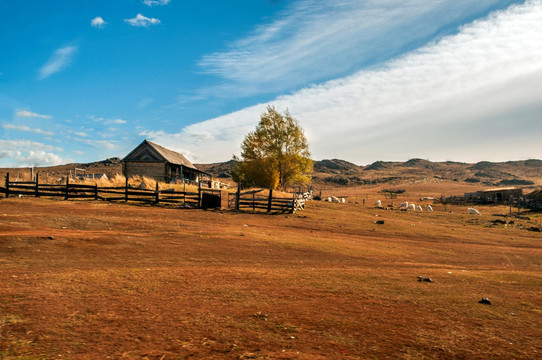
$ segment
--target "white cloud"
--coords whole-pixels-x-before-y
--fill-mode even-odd
[[[23,165],[36,166],[59,165],[63,163],[63,159],[59,156],[55,154],[42,151],[36,151],[30,150],[26,156],[20,156],[16,158],[18,164]]]
[[[91,20],[91,26],[98,28],[104,28],[106,24],[107,24],[102,17],[96,17]]]
[[[82,137],[88,137],[89,135],[85,132],[74,132],[75,135]]]
[[[60,71],[69,65],[73,56],[77,50],[77,47],[73,46],[66,46],[56,50],[47,63],[40,68],[38,74],[38,79],[43,80],[51,75]]]
[[[150,18],[146,17],[141,14],[137,14],[136,17],[129,19],[125,19],[124,21],[132,26],[139,27],[147,27],[151,25],[159,24],[161,20],[154,18]]]
[[[298,0],[288,7],[275,20],[257,27],[249,36],[233,43],[227,50],[203,56],[199,64],[207,73],[218,75],[229,82],[213,90],[216,96],[241,95],[289,90],[316,81],[323,81],[348,74],[357,69],[392,58],[404,53],[405,49],[416,47],[428,41],[441,32],[456,28],[459,23],[503,3],[503,0],[440,0],[430,1],[408,0],[344,0],[340,1]]]
[[[156,6],[166,5],[170,3],[170,0],[143,0],[143,3],[149,7]]]
[[[115,118],[117,119],[113,119],[112,122],[112,123],[117,124],[126,124],[127,122],[127,121],[120,118]]]
[[[0,150],[0,158],[5,165],[7,160],[11,162],[6,165],[10,167],[31,166],[41,166],[62,164],[63,162],[61,157],[52,151],[62,151],[59,148],[49,145],[37,142],[26,140],[0,140],[0,149],[10,149],[8,150]]]
[[[29,132],[45,135],[53,135],[53,133],[52,132],[46,131],[36,128],[31,128],[27,126],[23,125],[5,124],[1,126],[5,129],[6,129]]]
[[[19,110],[14,114],[18,117],[33,117],[47,119],[49,119],[53,116],[48,115],[44,115],[33,112],[32,112],[25,110]]]
[[[359,163],[367,163],[377,160],[405,160],[412,157],[466,161],[515,159],[541,156],[542,150],[542,123],[539,115],[542,111],[542,41],[542,0],[527,0],[523,5],[513,6],[462,28],[460,32],[423,47],[377,69],[361,71],[350,76],[307,88],[290,95],[278,97],[272,102],[280,111],[289,108],[305,129],[315,158],[341,158]],[[141,134],[167,146],[182,143],[187,153],[192,153],[194,161],[209,162],[226,160],[230,154],[239,153],[241,142],[246,133],[254,128],[267,104],[260,104],[233,113],[185,127],[179,133],[169,134],[162,131],[142,131]]]

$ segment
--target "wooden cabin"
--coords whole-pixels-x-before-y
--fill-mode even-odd
[[[211,175],[197,169],[186,157],[179,153],[161,146],[147,140],[145,140],[122,159],[122,167],[123,175],[128,178],[136,175],[148,177],[160,181],[171,183],[187,181],[186,182],[212,181]]]

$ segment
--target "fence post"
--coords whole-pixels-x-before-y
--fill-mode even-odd
[[[158,204],[159,202],[159,186],[158,181],[156,181],[155,198],[155,203]]]
[[[295,213],[295,206],[296,198],[296,194],[294,193],[292,200],[292,207],[291,212],[294,213]]]
[[[252,203],[253,211],[255,211],[255,194],[253,191],[252,196]]]
[[[6,173],[5,190],[5,195],[7,199],[9,196],[9,182],[10,184],[9,176],[9,172]]]
[[[65,200],[68,200],[69,194],[69,176],[66,176],[66,183],[65,196]]]
[[[269,194],[268,201],[267,212],[269,213],[271,211],[272,203],[272,195],[273,189],[269,189]]]
[[[38,197],[39,197],[39,172],[36,172],[35,179],[35,196]]]
[[[238,184],[235,200],[235,210],[239,210],[240,194],[240,185],[238,182]]]
[[[186,183],[183,178],[182,182],[183,180],[183,205],[186,205]]]
[[[201,184],[202,184],[200,180],[198,183],[198,207],[202,208],[201,207],[202,203],[202,193]]]
[[[126,177],[125,180],[125,202],[129,201],[128,200],[128,177]]]
[[[95,200],[98,200],[98,188],[97,183],[95,183],[94,194]]]

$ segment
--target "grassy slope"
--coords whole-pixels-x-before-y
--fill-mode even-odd
[[[490,226],[494,213],[505,213],[507,208],[482,208],[482,217],[467,216],[462,207],[446,213],[437,205],[435,213],[411,213],[382,210],[354,203],[338,204],[311,202],[306,211],[291,215],[265,215],[113,205],[102,203],[62,202],[39,199],[1,199],[0,204],[0,278],[3,282],[0,297],[1,334],[0,343],[6,359],[61,358],[79,359],[126,358],[172,359],[179,358],[290,358],[309,359],[390,357],[413,358],[465,357],[470,358],[539,358],[542,317],[541,234],[519,228],[542,224],[541,217],[517,221],[509,228]],[[416,282],[417,275],[430,276],[434,283]],[[483,296],[494,301],[491,306],[476,303]],[[373,224],[378,219],[386,220],[384,225]]]

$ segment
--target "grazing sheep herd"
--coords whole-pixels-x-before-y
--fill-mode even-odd
[[[417,206],[413,203],[408,203],[410,202],[406,201],[402,203],[397,207],[401,210],[414,211],[424,211],[423,207],[421,205],[417,205]],[[427,205],[426,210],[432,213],[433,209],[431,206],[432,205]],[[378,200],[375,206],[377,207],[381,207],[381,200]]]
[[[421,205],[417,205],[413,203],[409,203],[407,200],[399,205],[398,210],[415,211],[425,211]],[[339,198],[335,196],[331,196],[324,199],[324,201],[336,203],[346,203],[345,198]],[[467,209],[468,214],[475,215],[482,215],[477,209],[471,207]],[[382,202],[379,198],[375,203],[375,207],[379,208],[383,208]],[[433,212],[433,207],[428,204],[425,210],[429,212]],[[430,199],[434,199],[432,198],[424,198],[421,200]],[[363,203],[365,204],[365,200]]]
[[[336,203],[346,203],[345,198],[339,198],[335,196],[331,196],[324,199],[324,201]]]

